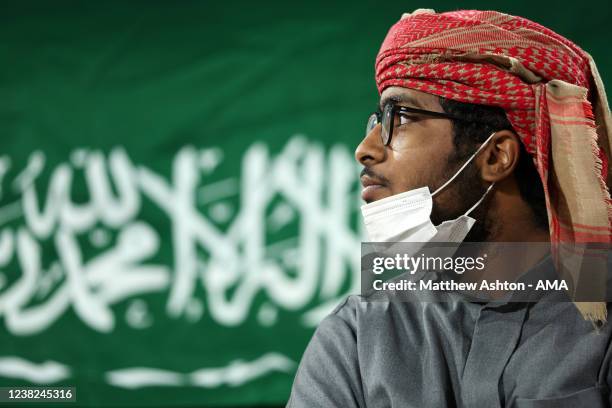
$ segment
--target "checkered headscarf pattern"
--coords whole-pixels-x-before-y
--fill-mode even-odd
[[[538,24],[522,18],[491,11],[468,10],[436,14],[420,10],[403,18],[391,28],[376,59],[376,80],[379,92],[390,86],[401,86],[463,102],[497,106],[505,109],[509,120],[524,142],[528,152],[535,155],[536,114],[536,92],[541,77],[546,80],[557,79],[587,88],[589,84],[589,63],[585,52],[565,38]],[[521,64],[527,71],[536,75],[525,80],[512,68]]]

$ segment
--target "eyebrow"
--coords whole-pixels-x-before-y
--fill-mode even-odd
[[[398,94],[394,95],[391,95],[381,99],[380,103],[378,107],[382,113],[384,106],[390,103],[397,104],[405,104],[414,107],[418,108],[425,109],[425,107],[420,101],[413,97],[409,95],[403,94]]]

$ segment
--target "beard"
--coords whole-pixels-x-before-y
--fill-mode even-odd
[[[435,226],[445,221],[454,219],[464,214],[483,197],[487,190],[488,186],[483,184],[479,174],[479,170],[474,161],[465,168],[449,186],[439,193],[439,203],[434,203],[431,218]],[[463,242],[482,242],[489,241],[493,238],[495,231],[492,218],[493,194],[487,194],[483,201],[469,214],[476,221]],[[455,153],[448,161],[443,178],[443,182],[451,178],[469,157],[461,156]]]

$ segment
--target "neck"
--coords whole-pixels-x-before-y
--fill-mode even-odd
[[[472,279],[502,280],[513,281],[539,263],[550,251],[550,239],[549,232],[536,224],[534,215],[532,210],[522,199],[519,194],[508,194],[500,189],[493,200],[494,204],[490,207],[485,220],[487,235],[481,252],[489,254],[486,271],[481,274],[473,274]],[[502,247],[513,254],[506,253],[495,256],[494,254]],[[499,243],[514,243],[506,246],[500,246]],[[522,243],[543,243],[539,245],[520,244]]]
[[[492,226],[489,230],[487,241],[494,242],[550,242],[549,231],[537,225],[534,214],[530,206],[521,198],[519,194],[508,194],[503,191],[499,191],[499,196],[495,196],[495,204],[489,213],[487,223]]]

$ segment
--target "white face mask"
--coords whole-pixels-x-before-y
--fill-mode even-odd
[[[452,177],[432,194],[428,187],[422,187],[388,197],[362,206],[361,209],[366,229],[371,242],[462,242],[474,224],[476,220],[469,215],[484,199],[495,183],[492,183],[480,199],[464,214],[453,220],[444,221],[439,226],[434,226],[430,218],[433,206],[433,197],[452,182],[489,142],[495,133],[493,133],[461,167]]]

